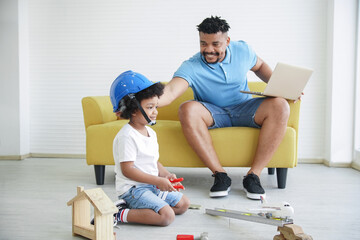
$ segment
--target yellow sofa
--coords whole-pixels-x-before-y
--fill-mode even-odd
[[[83,98],[82,102],[86,134],[86,159],[88,165],[94,165],[96,181],[98,185],[104,185],[105,165],[114,165],[112,148],[113,140],[116,135],[121,128],[129,120],[118,120],[113,112],[109,96],[93,96]],[[159,109],[159,114],[157,120],[157,124],[152,127],[156,132],[158,139],[160,151],[160,157],[159,161],[165,166],[178,167],[204,167],[204,165],[188,144],[182,132],[181,126],[178,117],[178,108],[181,103],[188,100],[193,99],[193,93],[190,87],[182,96],[177,99],[170,105]],[[259,132],[259,129],[244,127],[233,127],[210,130],[215,148],[223,167],[250,167],[256,150]],[[278,188],[285,188],[288,168],[294,168],[297,164],[298,128],[299,121],[300,101],[294,103],[289,101],[291,112],[286,133],[278,149],[267,166],[269,174],[274,174],[275,167],[277,174]],[[261,91],[265,88],[265,83],[259,82],[249,82],[249,88],[254,91]]]

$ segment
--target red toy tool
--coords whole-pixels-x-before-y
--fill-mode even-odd
[[[176,179],[170,180],[171,183],[176,183],[180,182],[184,180],[184,178],[178,178]],[[184,189],[184,186],[182,185],[174,185],[172,186],[176,189]]]
[[[184,178],[178,178],[176,179],[170,180],[171,184],[172,183],[180,182],[184,180]]]
[[[194,236],[192,235],[177,235],[177,236],[176,240],[194,240]]]
[[[194,238],[194,235],[182,234],[177,235],[177,236],[176,240],[209,240],[208,234],[207,232],[203,232],[200,237]]]
[[[184,189],[184,186],[182,185],[174,185],[173,187],[176,189]]]
[[[172,183],[178,183],[184,180],[184,178],[176,178],[178,179],[168,180]],[[182,185],[174,185],[172,186],[176,189],[184,189],[184,186]]]

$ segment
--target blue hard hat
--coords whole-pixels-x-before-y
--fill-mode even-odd
[[[115,112],[119,111],[119,103],[123,97],[124,97],[130,94],[134,94],[143,90],[155,84],[143,75],[130,70],[120,74],[114,81],[111,86],[110,91],[110,96],[111,102],[113,106],[113,112]]]

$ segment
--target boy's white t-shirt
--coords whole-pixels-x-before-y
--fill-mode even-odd
[[[146,173],[156,176],[158,176],[159,172],[157,165],[158,160],[159,156],[159,147],[156,134],[154,130],[147,126],[145,126],[148,132],[149,137],[144,136],[135,129],[130,125],[126,123],[118,133],[115,138],[113,142],[113,153],[115,164],[115,168],[116,178],[115,182],[117,194],[121,195],[126,192],[132,187],[141,184],[145,184],[135,181],[131,180],[123,175],[121,170],[120,163],[121,162],[133,161],[136,168]]]

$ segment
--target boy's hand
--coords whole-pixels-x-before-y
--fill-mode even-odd
[[[168,179],[171,181],[177,178],[175,174],[173,173],[170,173],[164,177]]]
[[[157,185],[156,186],[162,191],[169,191],[169,192],[173,191],[177,191],[173,186],[173,185],[168,178],[159,177],[159,180]]]

